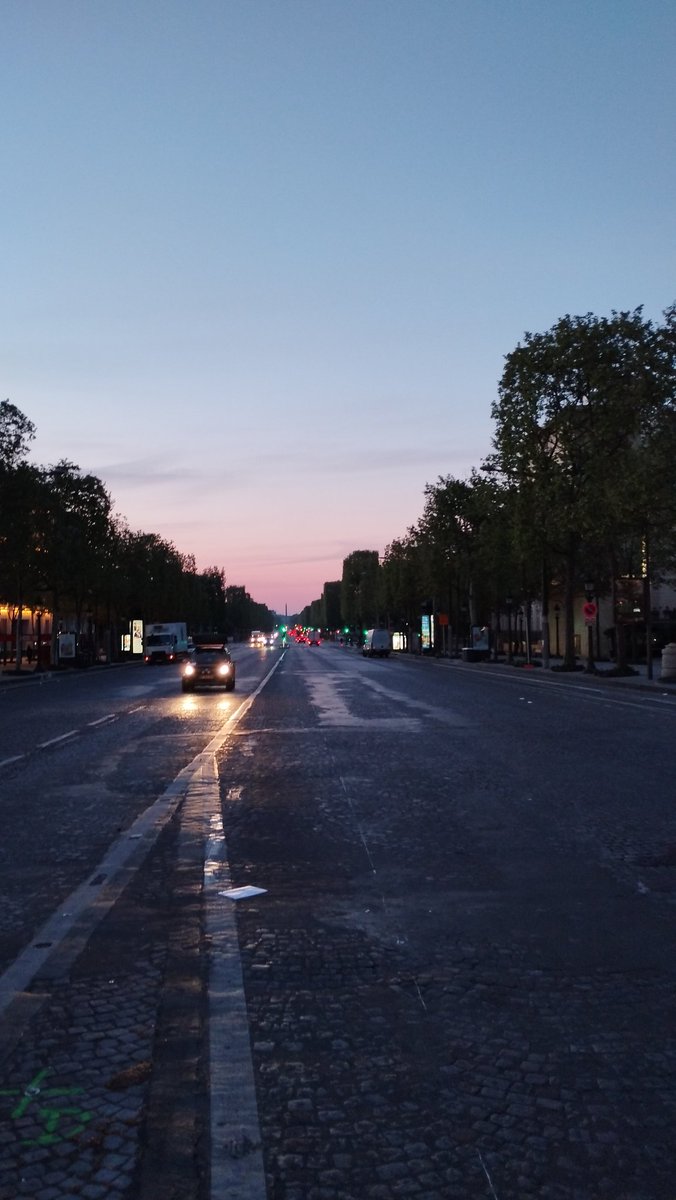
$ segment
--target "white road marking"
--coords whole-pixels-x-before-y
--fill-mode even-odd
[[[420,729],[420,721],[418,717],[405,715],[382,717],[367,717],[353,713],[348,706],[340,692],[341,687],[351,686],[355,681],[327,674],[316,674],[309,671],[304,676],[310,695],[310,702],[318,714],[320,724],[326,727],[347,729],[352,728],[362,730],[372,729],[389,730],[414,733]],[[399,693],[388,693],[398,697]]]
[[[55,745],[78,735],[80,731],[76,729],[63,734],[42,743],[38,743],[38,749],[44,749]]]
[[[88,727],[95,727],[111,721],[116,720],[118,714],[112,713],[98,719],[94,721],[88,722]]]
[[[211,934],[209,990],[210,1018],[209,1049],[212,1087],[211,1110],[212,1143],[211,1200],[265,1200],[266,1192],[245,1001],[233,905],[215,895],[216,887],[228,886],[230,879],[220,817],[220,797],[215,756],[238,722],[244,717],[281,662],[280,657],[250,696],[229,716],[204,750],[182,769],[165,790],[114,843],[86,880],[73,891],[35,934],[31,942],[0,977],[0,1017],[28,991],[35,976],[52,956],[58,956],[61,967],[75,961],[99,924],[140,869],[160,834],[189,793],[203,800],[204,815],[211,820],[209,837],[205,839],[204,879],[207,926]],[[77,733],[73,731],[42,745],[51,745]]]
[[[209,1016],[211,1169],[210,1194],[213,1200],[227,1196],[233,1200],[264,1200],[267,1195],[249,1030],[234,905],[218,893],[231,884],[224,833],[221,817],[218,779],[214,761],[211,831],[206,847],[204,870],[204,889],[206,934],[210,945],[209,981]]]
[[[19,761],[20,761],[27,756],[24,754],[19,754],[1,761],[0,762],[0,769],[3,767]]]

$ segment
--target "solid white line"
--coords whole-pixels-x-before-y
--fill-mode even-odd
[[[78,735],[79,731],[76,729],[42,743],[39,743],[37,749],[43,749],[55,745],[65,740]]]
[[[196,776],[200,774],[204,761],[199,754],[182,769],[161,795],[140,814],[133,823],[113,844],[87,880],[71,893],[34,936],[31,942],[0,977],[0,1015],[8,1007],[18,993],[26,991],[35,975],[50,956],[59,951],[76,922],[81,923],[80,940],[84,943],[118,898],[131,879],[133,872],[141,866],[160,833],[172,816]],[[227,720],[210,745],[218,748],[226,738],[232,723],[245,713],[272,673],[271,671],[251,698],[243,702],[235,714]],[[76,730],[42,744],[41,748],[55,744],[74,735]],[[90,880],[101,876],[101,883],[94,885]]]
[[[76,942],[81,948],[127,886],[134,873],[142,864],[162,829],[187,791],[187,780],[181,781],[182,772],[159,798],[155,800],[113,844],[89,877],[64,900],[61,905],[35,934],[31,942],[0,977],[0,1014],[10,1005],[18,993],[27,991],[34,977],[46,961],[55,953],[62,953],[62,945],[77,922],[79,927]],[[101,877],[101,883],[90,882]]]
[[[231,884],[220,810],[220,790],[216,776],[212,801],[211,835],[207,842],[204,873],[205,926],[210,951],[208,1004],[209,1008],[211,1187],[211,1200],[264,1200],[267,1194],[248,1020],[234,908],[234,904],[217,893]]]
[[[202,754],[210,757],[211,782],[202,775],[200,783],[210,832],[206,840],[203,882],[206,932],[210,948],[208,989],[209,1024],[210,1125],[211,1133],[210,1200],[265,1200],[267,1194],[249,1029],[235,916],[233,903],[217,894],[231,884],[221,813],[220,789],[215,755],[251,707],[282,661],[280,656],[255,690],[224,723]]]
[[[283,655],[276,662],[251,695],[245,699],[224,723],[219,731],[204,749],[203,754],[215,754],[221,747],[233,729],[246,714],[281,663]]]
[[[220,793],[215,755],[254,702],[283,659],[279,658],[252,694],[230,715],[205,749],[183,768],[163,792],[112,845],[107,854],[81,885],[65,899],[0,978],[0,1016],[21,993],[25,993],[44,963],[55,954],[64,957],[68,935],[75,933],[68,955],[74,959],[145,861],[160,834],[190,790],[203,796],[204,816],[209,818],[210,835],[205,838],[204,878],[207,927],[212,937],[209,970],[211,1113],[211,1200],[266,1200],[266,1190],[240,954],[232,902],[217,896],[217,891],[230,883],[220,812]],[[73,735],[67,734],[43,745],[50,745]]]
[[[216,893],[231,883],[220,808],[220,792],[215,755],[251,707],[282,661],[281,656],[251,695],[230,715],[202,752],[195,757],[113,845],[90,875],[60,906],[33,937],[31,943],[0,977],[0,1015],[20,993],[26,992],[41,967],[54,953],[64,954],[63,943],[77,924],[73,959],[138,871],[159,835],[189,792],[202,803],[205,831],[203,878],[206,926],[210,945],[209,968],[209,1028],[211,1143],[211,1200],[266,1200],[266,1186],[240,953],[233,904]],[[74,731],[42,745],[46,747],[73,735]],[[90,882],[100,876],[100,884]]]
[[[0,768],[11,764],[21,760],[27,756],[24,754],[20,754],[0,761]]]

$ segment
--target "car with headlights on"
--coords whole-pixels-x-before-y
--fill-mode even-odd
[[[207,686],[224,688],[229,691],[235,690],[236,666],[226,646],[220,643],[216,645],[197,645],[182,670],[181,681],[183,692],[192,692],[199,688]]]

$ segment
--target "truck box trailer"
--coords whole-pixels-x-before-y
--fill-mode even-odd
[[[189,645],[186,622],[169,622],[167,623],[150,623],[146,625],[144,637],[144,662],[149,663],[172,662],[186,658],[189,652]]]

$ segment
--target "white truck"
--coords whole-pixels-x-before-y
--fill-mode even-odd
[[[145,626],[144,643],[144,662],[149,663],[172,662],[187,658],[189,651],[189,644],[186,622],[170,622],[168,623],[150,623]]]

